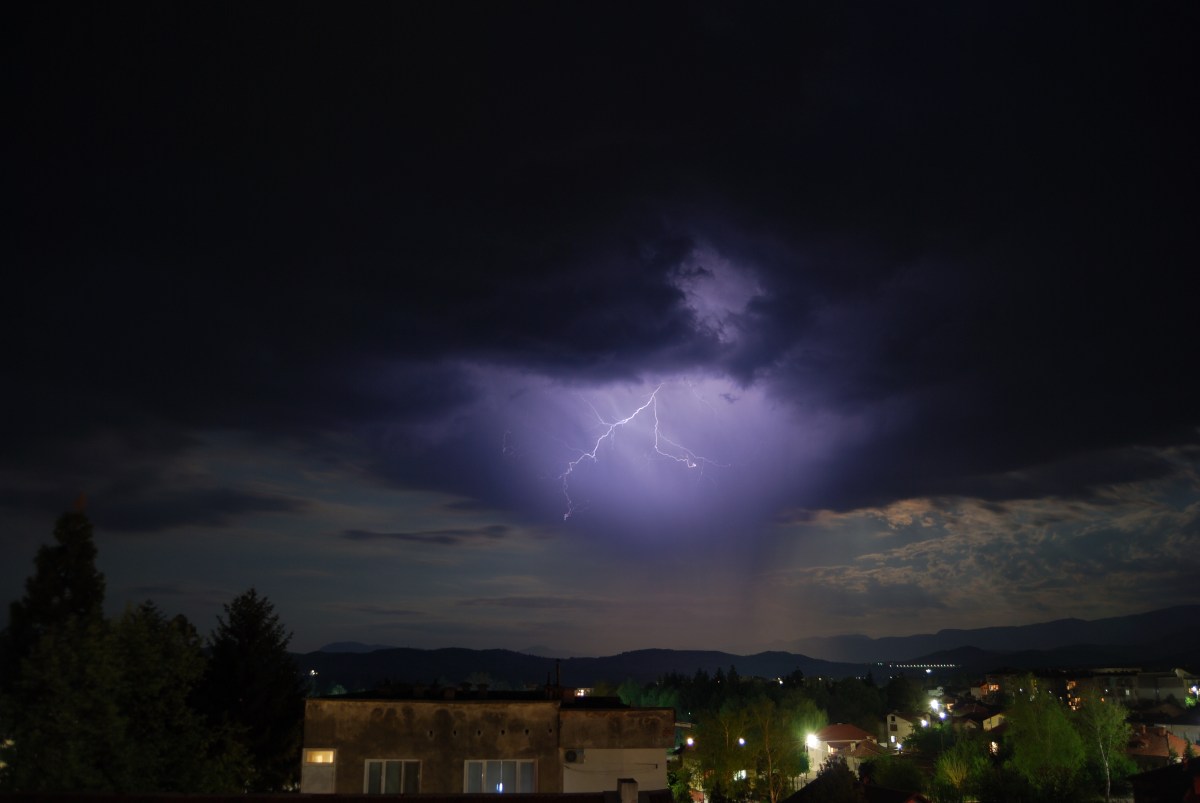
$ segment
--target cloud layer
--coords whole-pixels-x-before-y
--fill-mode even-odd
[[[206,616],[215,594],[256,583],[291,606],[308,646],[352,636],[355,611],[403,611],[362,639],[514,646],[547,642],[545,627],[600,634],[563,645],[752,647],[839,627],[898,633],[990,617],[1014,621],[1193,601],[1200,387],[1191,377],[1199,330],[1190,288],[1197,179],[1195,13],[1183,6],[936,4],[919,7],[650,8],[602,14],[571,6],[424,12],[412,7],[328,12],[188,9],[24,11],[12,21],[6,81],[16,110],[6,261],[15,267],[2,326],[10,351],[0,408],[5,552],[31,555],[58,511],[85,490],[117,595],[160,586],[198,589],[190,614]],[[681,632],[672,617],[698,618],[690,597],[702,587],[713,599],[708,621]],[[624,635],[610,623],[637,610],[661,612]],[[201,553],[217,547],[240,557],[232,571]],[[0,577],[14,597],[26,567],[15,564]]]

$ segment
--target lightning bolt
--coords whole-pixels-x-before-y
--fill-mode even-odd
[[[570,519],[576,508],[569,490],[570,476],[579,465],[586,460],[595,463],[598,458],[599,451],[605,442],[614,440],[618,430],[633,421],[648,410],[653,418],[653,450],[659,456],[679,463],[690,469],[702,470],[705,465],[721,466],[721,464],[700,455],[666,436],[662,431],[658,413],[658,395],[666,383],[660,383],[650,394],[644,403],[627,416],[616,421],[606,421],[591,403],[587,402],[598,421],[604,429],[589,451],[580,452],[579,456],[569,462],[560,477],[567,508],[563,516],[564,521]],[[689,385],[694,394],[696,390]]]

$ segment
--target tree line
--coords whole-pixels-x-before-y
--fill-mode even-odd
[[[129,607],[112,620],[104,616],[105,578],[97,569],[92,524],[80,505],[58,518],[51,543],[39,548],[22,599],[10,603],[8,624],[0,634],[0,790],[28,792],[203,793],[268,792],[296,788],[305,688],[287,648],[290,638],[269,600],[251,589],[230,601],[206,640],[183,615],[169,616],[151,601]]]
[[[719,670],[712,676],[702,670],[690,677],[672,673],[645,687],[628,680],[614,690],[624,703],[633,705],[674,707],[680,720],[691,725],[679,767],[669,778],[676,800],[689,803],[689,788],[702,788],[715,803],[757,801],[777,803],[795,790],[798,780],[818,769],[810,766],[808,739],[831,721],[853,723],[875,734],[887,710],[908,710],[923,703],[924,693],[916,680],[897,676],[881,687],[871,677],[838,679],[806,678],[800,671],[772,680],[741,677],[732,665],[728,671]]]
[[[800,672],[776,680],[742,679],[733,667],[712,677],[701,671],[690,677],[670,675],[644,687],[628,680],[614,690],[628,705],[675,706],[679,719],[689,724],[691,742],[683,748],[681,765],[669,777],[677,802],[688,803],[690,788],[702,788],[717,803],[779,802],[803,782],[821,777],[812,799],[835,801],[862,801],[862,793],[844,764],[810,767],[806,739],[831,721],[854,724],[871,734],[878,734],[889,711],[928,711],[929,699],[918,680],[899,675],[880,687],[871,677],[831,680],[804,677]],[[925,794],[938,803],[1042,803],[1109,799],[1136,768],[1125,752],[1130,735],[1125,707],[1093,690],[1084,694],[1075,710],[1043,689],[1030,676],[1007,705],[1004,735],[961,729],[935,719],[905,740],[900,751],[866,761],[861,768],[862,780],[882,787]]]

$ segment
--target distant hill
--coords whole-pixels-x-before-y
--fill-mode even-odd
[[[350,641],[330,643],[318,649],[321,652],[336,653],[364,653],[393,648],[391,645],[373,645]]]
[[[1020,650],[1011,652],[980,649],[976,647],[962,647],[928,654],[916,660],[922,663],[955,663],[969,671],[984,672],[1003,667],[1018,669],[1126,667],[1136,667],[1149,670],[1181,667],[1200,672],[1200,623],[1188,623],[1165,636],[1148,642],[1118,645],[1076,644],[1048,650]]]
[[[455,685],[464,682],[487,683],[496,688],[520,689],[530,685],[540,685],[561,676],[562,685],[589,687],[602,682],[619,683],[629,678],[641,683],[651,682],[671,672],[690,676],[701,670],[713,674],[719,669],[727,672],[732,665],[741,676],[780,677],[798,670],[809,676],[840,677],[865,674],[869,668],[858,664],[836,663],[784,652],[767,652],[746,657],[715,651],[640,650],[607,657],[557,659],[502,650],[388,648],[370,652],[318,651],[294,656],[303,672],[316,671],[319,691],[326,692],[336,684],[349,691],[367,689],[385,682]]]
[[[1187,623],[1200,622],[1200,605],[1185,605],[1140,614],[1088,621],[1072,618],[1022,626],[994,627],[975,629],[945,629],[936,633],[874,639],[860,635],[804,638],[792,643],[795,649],[827,660],[849,662],[910,661],[920,657],[968,646],[995,652],[1014,652],[1032,650],[1054,650],[1075,645],[1121,646],[1146,644],[1169,638]]]
[[[338,685],[348,691],[368,689],[385,682],[454,685],[466,682],[488,684],[497,689],[518,689],[547,683],[559,675],[564,685],[589,687],[602,682],[617,684],[629,678],[645,684],[672,672],[690,676],[701,670],[709,674],[735,667],[741,676],[775,678],[800,670],[807,676],[842,677],[873,674],[882,682],[888,671],[874,664],[886,662],[952,663],[975,675],[1005,667],[1018,669],[1135,666],[1150,670],[1183,667],[1200,672],[1200,605],[1176,607],[1139,615],[1088,621],[1069,619],[1025,626],[940,631],[935,634],[873,639],[861,635],[802,640],[830,654],[855,657],[832,661],[794,652],[774,651],[745,656],[722,652],[656,649],[632,651],[605,657],[555,658],[551,649],[538,646],[527,651],[451,649],[425,650],[336,641],[319,651],[295,655],[302,671],[317,671],[317,690],[323,694]]]

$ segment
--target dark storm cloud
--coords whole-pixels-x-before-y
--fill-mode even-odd
[[[155,584],[151,585],[141,585],[129,589],[131,593],[138,595],[143,595],[148,598],[155,597],[167,597],[180,596],[190,593],[178,584]]]
[[[121,532],[134,533],[158,532],[191,525],[219,528],[229,527],[242,516],[252,513],[288,513],[301,511],[307,506],[303,500],[268,494],[258,494],[230,488],[192,489],[174,489],[168,488],[140,489],[128,495],[119,492],[106,495],[103,501],[91,505],[87,511],[97,526]]]
[[[512,528],[505,525],[489,525],[483,527],[468,529],[448,529],[419,532],[375,532],[355,529],[344,531],[340,537],[350,540],[359,541],[370,541],[375,540],[409,542],[450,546],[472,541],[504,539],[511,534]]]
[[[375,616],[396,617],[410,617],[423,615],[420,611],[394,607],[374,605],[348,604],[334,606],[335,608],[353,613]]]
[[[108,427],[125,438],[149,421],[169,436],[138,448],[148,462],[185,453],[197,431],[232,430],[322,456],[342,436],[361,438],[366,470],[387,481],[445,490],[546,522],[561,513],[554,465],[538,463],[536,491],[518,482],[500,439],[486,413],[487,388],[464,365],[500,366],[581,388],[692,372],[765,389],[787,410],[856,417],[862,436],[846,441],[788,500],[793,506],[844,509],[930,493],[1020,498],[1046,482],[1055,494],[1085,495],[1099,483],[1161,476],[1163,467],[1137,449],[1195,441],[1200,396],[1185,376],[1198,328],[1188,292],[1197,161],[1192,8],[992,3],[979,5],[644,8],[622,15],[551,6],[426,16],[411,8],[349,12],[354,24],[328,25],[324,11],[239,9],[219,19],[200,9],[23,11],[10,27],[18,116],[10,253],[22,270],[6,333],[17,348],[8,371],[19,392],[0,400],[11,463],[48,479],[67,470],[44,450],[68,452],[80,437]],[[761,291],[720,330],[706,327],[679,286],[685,262],[705,248],[757,277]],[[186,521],[213,523],[282,503],[206,492],[136,511],[116,503],[110,524],[146,530]],[[458,543],[459,531],[348,532],[346,537]]]
[[[603,600],[590,599],[555,597],[526,597],[503,597],[475,598],[462,600],[456,604],[466,607],[541,609],[582,609],[593,611],[608,607],[612,604]]]

